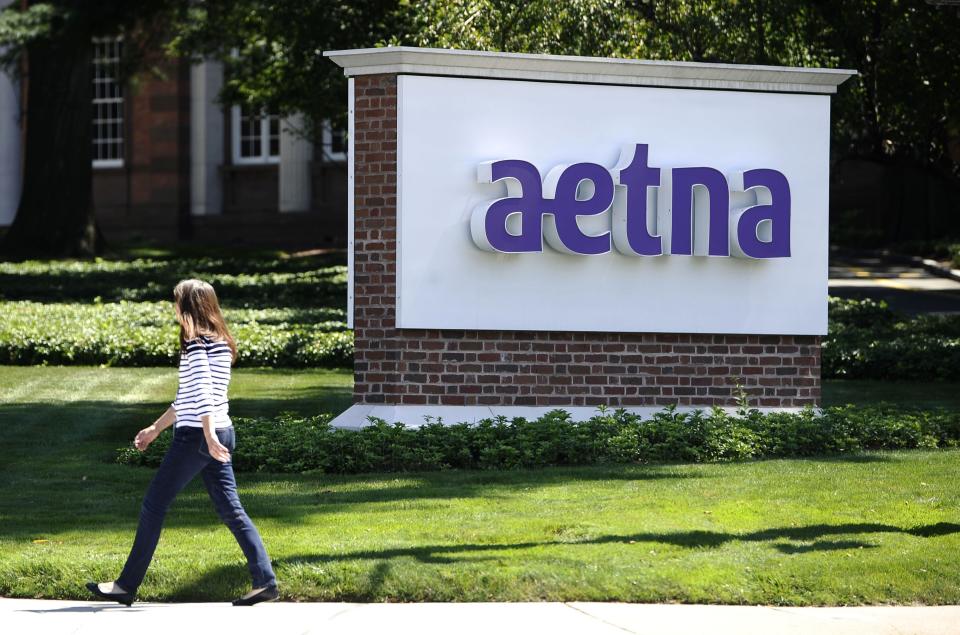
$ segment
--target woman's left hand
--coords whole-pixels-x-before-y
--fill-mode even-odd
[[[224,463],[229,462],[230,460],[230,452],[225,446],[221,444],[215,435],[206,439],[210,456]]]

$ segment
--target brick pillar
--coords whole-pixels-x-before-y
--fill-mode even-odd
[[[396,75],[371,75],[356,78],[354,89],[354,288],[355,378],[354,401],[358,403],[400,403],[392,396],[399,395],[400,388],[395,320],[396,275],[397,93]]]
[[[751,404],[763,407],[792,407],[818,404],[820,397],[820,336],[785,335],[427,330],[395,328],[397,165],[397,75],[358,75],[354,80],[355,241],[354,274],[355,376],[354,401],[360,404],[494,406],[659,406],[671,404],[687,406],[736,405],[738,382],[742,384]]]

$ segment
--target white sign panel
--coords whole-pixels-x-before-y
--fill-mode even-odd
[[[829,96],[819,95],[636,87],[401,75],[398,79],[398,207],[397,328],[500,330],[783,334],[825,334],[827,322]]]

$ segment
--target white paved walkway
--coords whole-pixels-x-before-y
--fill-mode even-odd
[[[191,635],[204,632],[269,635],[296,634],[483,635],[509,635],[525,633],[556,635],[622,635],[626,633],[660,635],[842,635],[864,634],[903,635],[960,635],[960,606],[927,607],[782,608],[778,607],[622,604],[618,603],[470,603],[360,604],[338,603],[271,603],[250,607],[234,607],[227,603],[135,604],[130,608],[106,602],[0,599],[0,632],[5,634],[152,635]]]

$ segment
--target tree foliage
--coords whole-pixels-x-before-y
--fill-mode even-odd
[[[0,12],[0,48],[7,47],[3,59],[11,67],[25,54],[54,45],[63,64],[87,64],[83,40],[98,34],[125,34],[128,69],[143,67],[144,53],[162,41],[170,54],[223,59],[228,71],[221,99],[227,103],[248,103],[283,115],[302,111],[311,123],[344,117],[346,85],[339,68],[321,55],[326,50],[392,45],[411,45],[497,51],[798,66],[843,67],[861,72],[842,87],[833,104],[833,146],[836,156],[905,162],[933,170],[956,181],[960,166],[960,11],[919,0],[482,0],[142,0],[137,2],[57,0],[33,3],[25,11],[15,4]],[[70,152],[43,151],[86,161],[75,138]]]
[[[194,7],[171,47],[178,52],[221,56],[233,61],[224,99],[263,104],[278,112],[304,111],[314,119],[342,116],[345,92],[340,69],[320,56],[323,50],[391,45],[406,45],[498,51],[774,65],[838,67],[857,69],[861,74],[843,86],[834,104],[834,147],[839,155],[903,159],[957,173],[957,156],[951,156],[951,146],[960,147],[960,21],[956,8],[931,5],[921,0],[565,0],[369,0],[361,3],[330,0],[209,0]]]
[[[323,0],[207,0],[191,6],[184,19],[177,24],[168,46],[170,53],[190,56],[195,59],[216,58],[225,63],[225,81],[221,99],[228,103],[246,103],[282,115],[300,112],[307,114],[310,124],[329,118],[342,120],[345,114],[346,84],[341,71],[322,55],[323,51],[382,45],[399,27],[397,21],[404,17],[396,0],[365,0],[358,2]]]
[[[956,7],[936,6],[921,0],[818,0],[813,3],[816,18],[813,45],[822,52],[821,59],[859,70],[860,76],[841,92],[834,107],[834,144],[850,155],[897,158],[951,170],[956,174],[960,155],[950,156],[949,145],[960,141],[960,14]]]
[[[640,28],[639,15],[631,9],[627,0],[571,0],[564,2],[549,0],[531,0],[525,3],[506,0],[425,0],[404,5],[406,33],[394,33],[390,43],[489,51],[503,51],[614,57],[629,57]]]

